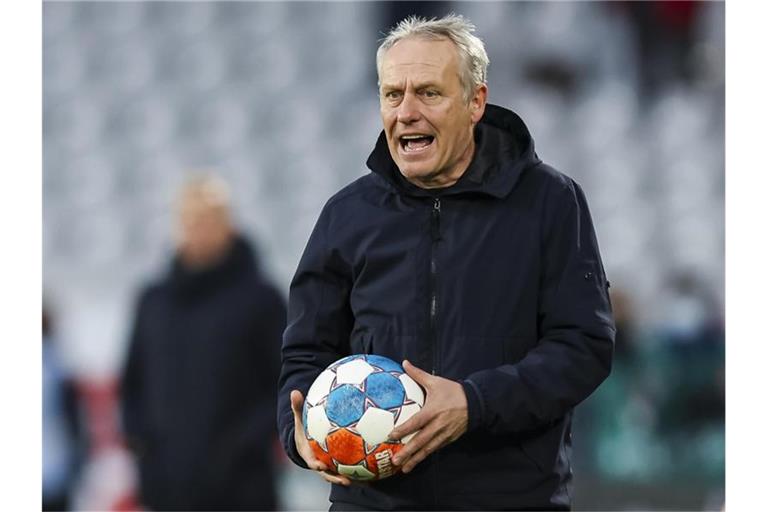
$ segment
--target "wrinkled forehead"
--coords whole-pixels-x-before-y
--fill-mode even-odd
[[[425,78],[434,78],[449,79],[451,75],[459,76],[458,53],[454,43],[446,38],[430,38],[413,36],[397,42],[382,55],[379,77],[382,83],[393,81],[398,82],[411,75],[421,75]]]

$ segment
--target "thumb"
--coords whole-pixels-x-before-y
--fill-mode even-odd
[[[411,363],[407,360],[403,360],[403,367],[407,374],[414,380],[423,387],[427,388],[433,376],[429,373],[417,367]]]
[[[296,390],[292,390],[290,394],[291,407],[293,412],[295,421],[300,423],[302,420],[302,409],[304,401],[304,398],[300,391]]]

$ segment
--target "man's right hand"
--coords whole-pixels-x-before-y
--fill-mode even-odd
[[[294,418],[294,441],[299,454],[302,457],[309,468],[317,472],[322,478],[331,483],[347,486],[351,485],[351,480],[345,476],[330,472],[328,467],[322,462],[316,458],[308,441],[304,434],[304,429],[302,419],[302,411],[304,398],[300,391],[294,389],[290,395],[291,405]]]

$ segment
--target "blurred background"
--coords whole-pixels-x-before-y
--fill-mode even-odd
[[[325,201],[338,189],[367,172],[364,163],[380,130],[375,68],[376,41],[397,21],[408,14],[443,15],[451,10],[472,20],[489,53],[489,101],[515,110],[528,124],[542,159],[574,178],[587,193],[609,281],[619,330],[613,374],[576,412],[574,439],[575,508],[583,510],[718,510],[724,502],[725,447],[724,276],[724,2],[58,2],[43,3],[43,271],[46,339],[56,341],[56,376],[67,385],[68,435],[44,446],[44,468],[54,449],[71,448],[70,464],[58,464],[57,482],[71,490],[71,509],[137,510],[135,465],[120,435],[116,380],[124,363],[137,294],[148,280],[165,272],[174,247],[173,200],[185,180],[201,170],[213,170],[230,184],[237,225],[255,242],[261,267],[284,296],[312,227]],[[283,459],[275,446],[282,510],[328,509],[326,483]],[[44,437],[57,425],[45,414]]]

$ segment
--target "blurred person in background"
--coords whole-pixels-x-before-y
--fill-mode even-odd
[[[278,419],[282,443],[294,463],[314,470],[331,483],[331,510],[571,509],[571,420],[574,407],[592,393],[610,373],[615,331],[604,270],[584,193],[576,182],[539,160],[528,128],[515,112],[487,103],[487,55],[482,41],[472,34],[475,27],[460,15],[429,21],[416,17],[403,20],[383,41],[376,56],[380,82],[380,112],[384,128],[367,162],[372,172],[339,191],[324,206],[292,281],[289,299],[289,321],[283,340]],[[391,460],[404,474],[358,486],[316,459],[302,430],[302,399],[316,377],[332,362],[352,353],[373,353],[404,362],[405,371],[427,390],[424,408],[389,434],[394,441],[416,433]]]
[[[663,394],[660,406],[660,413],[665,419],[664,427],[667,431],[680,433],[682,437],[703,426],[716,425],[724,421],[725,413],[725,334],[722,314],[715,298],[703,281],[694,272],[683,270],[672,273],[666,281],[668,287],[664,292],[665,314],[656,334],[661,344],[659,361],[667,371],[666,381],[674,392]],[[682,367],[689,368],[684,374],[678,370]]]
[[[71,509],[74,488],[85,458],[86,435],[76,382],[65,366],[53,328],[50,310],[44,302],[42,314],[42,409],[42,511],[62,511]]]
[[[610,291],[610,298],[613,309],[616,328],[615,351],[615,356],[616,362],[621,361],[631,364],[637,350],[637,346],[639,342],[638,337],[636,314],[631,298],[628,292],[621,288],[613,287]]]
[[[182,188],[178,201],[178,230],[177,249],[166,276],[145,288],[138,301],[128,353],[121,381],[123,422],[127,440],[137,459],[141,504],[154,510],[274,510],[277,506],[273,461],[276,382],[279,370],[279,348],[286,317],[284,300],[260,272],[252,246],[233,224],[228,186],[215,176],[196,177]]]
[[[657,0],[646,2],[642,1],[612,2],[608,4],[610,8],[620,10],[628,19],[633,31],[639,76],[639,90],[643,99],[652,99],[662,90],[669,85],[680,82],[690,84],[694,78],[693,52],[697,23],[701,15],[704,2],[695,0]]]

